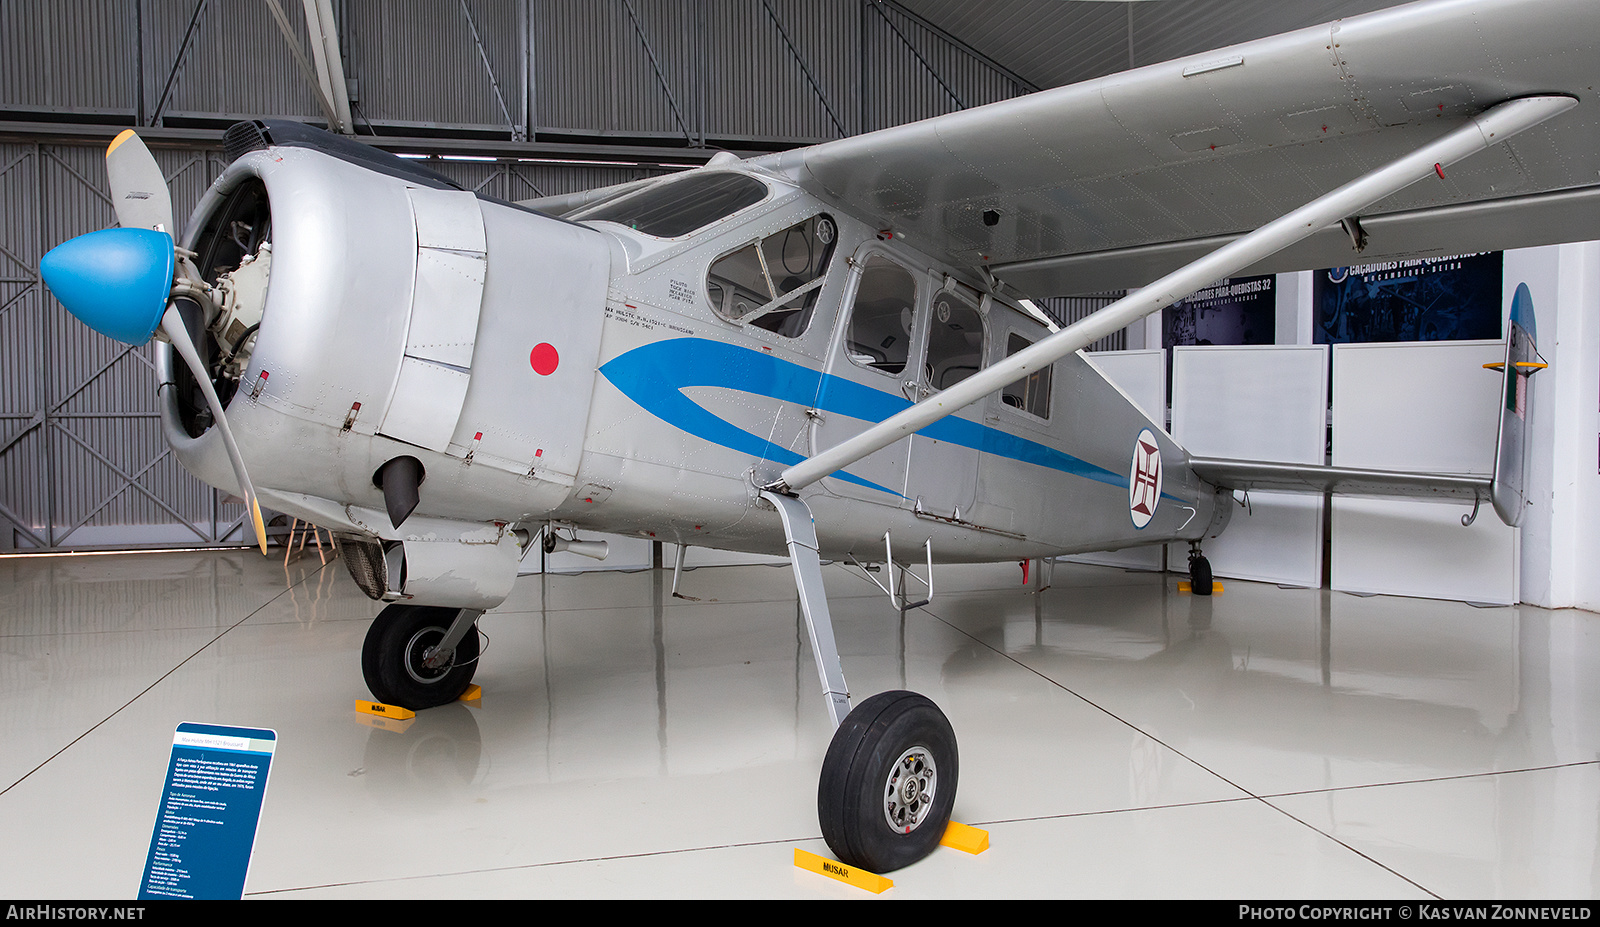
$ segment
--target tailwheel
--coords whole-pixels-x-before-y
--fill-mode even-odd
[[[460,611],[455,608],[402,605],[387,606],[374,620],[365,638],[362,654],[362,667],[365,680],[376,701],[418,711],[456,701],[466,690],[473,677],[480,651],[479,633],[475,625],[469,629],[448,657],[439,658],[437,650]]]
[[[840,861],[878,874],[900,869],[922,859],[938,846],[949,820],[957,785],[958,759],[954,730],[938,707],[926,697],[909,691],[890,691],[870,697],[849,713],[834,735],[823,763],[818,792],[818,811],[823,837]]]
[[[1213,594],[1213,576],[1211,567],[1208,560],[1196,549],[1191,549],[1189,557],[1189,562],[1191,578],[1190,590],[1192,594],[1202,596],[1209,596]]]

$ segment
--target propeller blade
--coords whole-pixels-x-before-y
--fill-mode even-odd
[[[119,134],[108,147],[106,153],[107,170],[114,208],[120,225],[126,229],[152,229],[175,235],[171,198],[162,171],[147,147],[134,130],[128,129]]]
[[[255,491],[247,473],[222,405],[212,386],[209,373],[204,366],[176,307],[169,307],[161,319],[161,329],[190,368],[206,399],[222,437],[236,477],[250,513],[257,542],[263,554],[267,554],[265,529]]]

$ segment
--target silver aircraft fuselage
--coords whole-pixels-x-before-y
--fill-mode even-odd
[[[497,574],[478,599],[493,600],[515,575],[514,531],[551,523],[693,545],[778,554],[785,549],[780,520],[758,493],[783,470],[1047,335],[1044,325],[1017,305],[890,233],[869,227],[784,179],[732,163],[684,172],[556,218],[461,191],[430,189],[307,149],[279,147],[248,153],[233,163],[197,208],[184,246],[204,254],[252,189],[270,205],[271,266],[259,328],[227,411],[264,504],[359,540],[450,547],[453,569]],[[1186,453],[1079,353],[803,490],[825,557],[882,561],[886,531],[916,560],[929,537],[934,559],[949,562],[1017,559],[1200,537],[1213,522],[1215,493],[1189,470]],[[172,389],[162,410],[167,435],[185,466],[211,484],[231,489],[233,478],[214,431],[186,419]],[[425,471],[418,509],[398,528],[390,527],[375,472],[401,455],[415,456]]]

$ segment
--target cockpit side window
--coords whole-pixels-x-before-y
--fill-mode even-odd
[[[711,305],[722,318],[737,324],[747,324],[788,337],[797,337],[807,330],[837,238],[837,229],[831,217],[819,214],[721,257],[711,264],[706,286]]]
[[[605,203],[573,218],[615,222],[647,235],[662,238],[676,238],[695,231],[765,199],[769,190],[764,183],[746,174],[726,171],[698,172],[650,187],[636,194]]]

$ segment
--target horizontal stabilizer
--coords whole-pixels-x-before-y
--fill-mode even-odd
[[[1480,503],[1491,499],[1493,477],[1487,475],[1477,476],[1373,470],[1356,468],[1216,458],[1192,458],[1190,464],[1195,473],[1203,480],[1223,489],[1323,493],[1402,497],[1440,501],[1458,501]]]
[[[1532,298],[1526,283],[1516,289],[1509,315],[1505,362],[1486,366],[1501,369],[1504,380],[1494,474],[1480,476],[1372,470],[1343,467],[1216,458],[1191,458],[1190,466],[1201,479],[1223,489],[1325,493],[1414,498],[1426,500],[1472,502],[1473,513],[1463,518],[1463,524],[1471,524],[1482,502],[1491,502],[1498,516],[1507,526],[1518,527],[1528,504],[1524,491],[1527,451],[1526,424],[1532,399],[1529,381],[1533,374],[1547,365],[1539,361],[1534,341],[1535,319]]]

